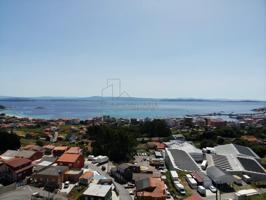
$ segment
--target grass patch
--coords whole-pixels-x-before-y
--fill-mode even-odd
[[[87,188],[86,186],[75,186],[70,192],[67,197],[69,200],[79,200],[82,194]]]
[[[176,189],[173,183],[171,178],[170,171],[167,171],[166,174],[166,184],[168,188],[169,193],[170,192],[174,199],[183,199],[190,196],[191,194],[190,192],[184,183],[185,180],[184,177],[186,173],[184,172],[182,172],[178,173],[179,177],[179,178],[181,182],[184,186],[186,191],[186,195],[181,195]]]
[[[266,198],[266,193],[264,193],[262,194],[250,197],[247,198],[247,200],[265,200]]]

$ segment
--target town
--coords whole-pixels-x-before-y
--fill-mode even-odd
[[[52,120],[24,118],[0,114],[0,137],[1,141],[0,154],[0,199],[76,199],[93,200],[97,199],[112,200],[128,200],[132,199],[141,200],[150,200],[183,199],[192,200],[209,199],[234,199],[238,200],[247,199],[266,199],[266,193],[266,134],[266,113],[258,113],[250,115],[246,114],[235,116],[232,120],[224,119],[220,115],[208,116],[188,116],[181,118],[159,119],[119,119],[108,116],[99,117],[86,120],[72,119],[60,119]]]

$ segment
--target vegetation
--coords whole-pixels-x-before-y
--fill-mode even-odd
[[[241,136],[246,135],[252,135],[261,140],[266,139],[266,126],[260,127],[259,128],[251,126],[243,128],[236,126],[224,126],[226,127],[221,127],[213,129],[210,129],[206,128],[203,130],[197,130],[195,129],[189,130],[183,133],[187,140],[191,140],[192,141],[200,148],[207,147],[205,146],[212,147],[218,145],[230,143],[233,143],[249,147],[256,153],[261,157],[264,157],[266,154],[266,145],[262,144],[258,144],[254,145],[254,143],[251,143],[245,140],[241,139]]]
[[[21,144],[20,143],[20,139],[16,134],[12,133],[8,133],[6,130],[0,129],[0,141],[2,141],[0,147],[0,153],[2,153],[6,151],[7,150],[15,150],[19,148],[20,148]]]
[[[264,193],[262,194],[250,197],[247,198],[247,200],[265,200],[266,198],[266,193]]]
[[[149,122],[144,122],[140,124],[127,126],[123,126],[113,125],[115,126],[98,125],[89,127],[87,131],[87,138],[84,139],[89,139],[93,141],[92,145],[93,151],[92,153],[96,155],[106,155],[112,160],[116,162],[126,161],[130,160],[135,153],[138,145],[136,139],[138,137],[168,137],[171,133],[170,129],[167,126],[164,120],[154,120]]]
[[[140,132],[144,135],[148,137],[167,137],[171,135],[171,131],[170,130],[167,126],[166,122],[164,120],[156,119],[152,121],[144,122],[144,123],[140,125]]]
[[[84,191],[85,191],[87,187],[83,186],[75,186],[70,192],[67,197],[69,200],[79,200],[80,198],[80,197]]]
[[[136,141],[133,133],[128,130],[124,128],[113,128],[105,126],[93,126],[88,128],[88,133],[90,137],[94,142],[92,144],[93,150],[93,154],[96,155],[106,155],[112,160],[118,162],[128,160],[132,157],[135,151]]]

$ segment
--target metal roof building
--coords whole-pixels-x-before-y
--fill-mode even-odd
[[[189,142],[186,141],[172,140],[169,142],[167,142],[165,143],[169,149],[176,149],[181,150],[187,153],[197,162],[202,162],[203,158],[203,154],[201,149],[196,148],[194,145]]]
[[[213,166],[208,168],[207,169],[207,175],[211,178],[214,183],[218,185],[223,184],[227,184],[229,185],[233,183],[234,179],[231,175],[227,174],[223,171],[217,167]]]
[[[231,154],[235,155],[244,156],[253,157],[257,159],[260,159],[260,157],[252,150],[248,147],[243,146],[235,144],[227,144],[223,145],[219,145],[214,148],[215,149],[215,153],[221,155],[226,155]]]
[[[196,163],[190,154],[182,150],[174,149],[168,149],[167,147],[166,152],[166,163],[170,168],[171,169],[175,169],[175,170],[192,172],[193,171],[200,171],[200,170]]]
[[[250,149],[250,148],[238,145],[232,144],[229,144],[225,145],[220,145],[215,147],[215,154],[207,154],[206,157],[208,161],[209,166],[215,166],[222,170],[223,170],[231,174],[237,175],[246,174],[250,176],[254,181],[261,180],[266,180],[266,171],[261,164],[260,164],[258,155]]]

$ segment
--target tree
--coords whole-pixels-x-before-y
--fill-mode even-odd
[[[167,137],[171,135],[171,133],[170,129],[167,125],[165,121],[166,120],[156,119],[152,120],[154,121],[148,121],[143,123],[140,128],[142,134],[146,134],[149,137]]]
[[[18,135],[17,137],[17,135],[13,133],[9,133],[5,130],[4,129],[0,129],[0,142],[1,140],[0,151],[1,153],[6,151],[7,150],[15,150],[19,148],[20,148],[21,144],[20,143],[20,139]]]
[[[93,153],[95,155],[106,155],[112,160],[118,162],[128,160],[132,157],[135,151],[136,141],[133,133],[128,131],[126,128],[112,128],[105,126],[93,126],[88,128],[88,133],[90,136],[90,140],[91,138],[94,142],[92,143]]]

